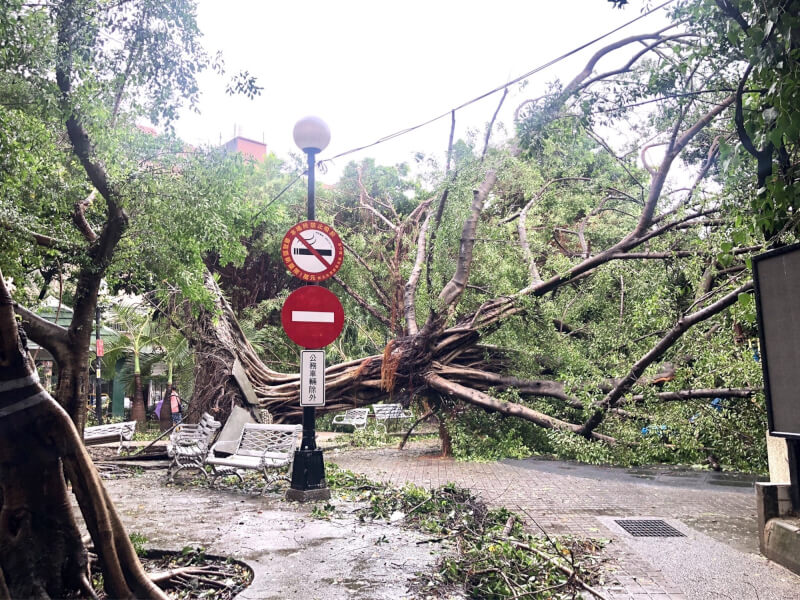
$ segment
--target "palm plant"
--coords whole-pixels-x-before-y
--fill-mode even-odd
[[[184,396],[190,396],[193,382],[193,355],[189,347],[188,340],[177,330],[170,328],[163,328],[159,339],[160,357],[166,366],[167,385],[164,398],[168,399],[176,382],[180,383],[180,387],[183,391]],[[170,412],[162,408],[159,418],[160,427],[163,432],[172,426]]]
[[[121,358],[126,371],[132,370],[133,380],[133,397],[131,407],[131,419],[137,421],[137,429],[145,429],[147,419],[142,382],[143,362],[148,369],[157,358],[152,351],[160,347],[160,334],[152,318],[152,310],[144,309],[140,306],[124,305],[116,305],[112,310],[110,322],[117,324],[119,330],[119,339],[109,347],[104,356],[104,364],[109,368],[113,368]],[[143,359],[146,350],[151,352],[147,358]]]

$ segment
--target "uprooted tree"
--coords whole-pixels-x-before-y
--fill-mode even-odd
[[[721,336],[733,344],[744,324],[729,315],[749,303],[746,257],[766,243],[791,239],[797,227],[797,119],[796,1],[767,10],[761,4],[704,1],[680,3],[673,28],[621,41],[599,52],[567,87],[519,108],[518,134],[508,151],[488,147],[478,154],[456,142],[439,192],[423,198],[386,201],[355,175],[345,203],[333,196],[325,208],[350,245],[351,260],[367,277],[346,266],[337,282],[348,298],[348,332],[365,351],[328,368],[329,411],[393,395],[406,401],[417,395],[442,416],[464,404],[518,417],[548,428],[611,441],[608,415],[627,419],[638,402],[682,402],[696,397],[748,397],[759,384],[724,390],[735,374],[717,360],[712,377],[684,376],[688,366],[710,360],[677,351],[685,338],[713,347]],[[185,325],[199,359],[197,405],[225,409],[242,399],[229,374],[239,360],[255,386],[258,402],[279,420],[297,419],[298,376],[269,368],[249,343],[210,273],[204,278],[212,309],[195,286],[203,259],[219,273],[239,258],[254,203],[222,160],[211,163],[181,144],[143,134],[133,126],[136,113],[169,121],[183,98],[196,96],[193,73],[214,61],[197,54],[193,3],[144,1],[113,3],[74,0],[37,4],[13,0],[0,8],[0,32],[14,52],[0,52],[0,137],[4,150],[0,249],[3,273],[14,278],[16,301],[31,293],[22,286],[32,277],[42,286],[62,281],[75,311],[68,330],[40,321],[21,303],[14,306],[29,337],[54,353],[63,375],[53,402],[35,382],[3,283],[0,296],[0,338],[3,350],[0,401],[0,597],[86,595],[86,557],[67,498],[62,468],[76,493],[100,559],[107,591],[114,597],[159,597],[141,570],[109,500],[88,463],[78,432],[84,425],[89,333],[100,282],[143,291],[167,281],[196,304],[190,309],[173,298],[172,319]],[[593,351],[578,377],[566,382],[552,356],[563,347],[578,355],[586,345]],[[631,148],[607,133],[608,120],[630,115]],[[635,386],[672,378],[676,389],[627,394]],[[636,49],[603,74],[596,69],[616,49]],[[252,249],[262,249],[269,222],[251,237]],[[662,376],[651,370],[666,357],[674,366]],[[520,401],[496,397],[501,390],[514,390]],[[653,107],[638,121],[632,110]],[[692,171],[686,182],[669,175]],[[671,290],[660,298],[647,287]],[[243,263],[257,273],[261,261]],[[619,312],[615,332],[609,314]]]
[[[683,377],[681,368],[699,358],[678,354],[675,346],[692,330],[700,345],[724,333],[733,350],[744,326],[734,318],[719,319],[730,308],[752,307],[746,258],[776,239],[791,239],[791,227],[766,241],[761,235],[749,201],[763,177],[753,178],[752,164],[738,152],[742,103],[753,101],[745,84],[750,72],[745,54],[732,62],[703,43],[700,29],[713,22],[719,45],[729,23],[709,4],[681,6],[673,24],[655,33],[626,38],[599,50],[569,84],[517,108],[518,138],[510,152],[486,147],[451,168],[452,140],[440,193],[409,204],[376,197],[357,174],[358,190],[339,204],[322,205],[342,230],[352,267],[335,278],[354,310],[361,310],[390,337],[381,351],[332,365],[326,369],[326,411],[361,405],[392,395],[406,402],[418,396],[443,417],[457,402],[524,419],[541,426],[612,443],[616,439],[601,430],[607,415],[633,417],[623,405],[648,399],[669,402],[706,398],[749,398],[758,392],[759,380],[733,389],[725,377],[697,386],[710,377]],[[173,299],[173,314],[185,323],[198,357],[196,401],[203,407],[226,412],[233,403],[248,405],[230,375],[235,361],[242,364],[257,394],[256,407],[268,409],[277,421],[299,419],[299,376],[268,368],[242,334],[235,315],[209,273],[206,286],[216,300],[215,310],[189,314]],[[515,349],[496,344],[517,329],[529,332],[533,344],[557,331],[565,344],[593,335],[590,314],[577,323],[549,315],[590,294],[609,293],[608,276],[616,266],[634,261],[643,266],[626,282],[621,274],[613,293],[619,305],[619,348],[607,343],[606,351],[622,360],[596,357],[613,372],[577,387],[556,379],[519,377],[508,373]],[[638,299],[653,301],[641,289],[653,288],[665,270],[670,284],[649,315],[650,321],[629,336],[624,334]],[[630,396],[633,387],[674,379],[687,387]],[[536,410],[530,402],[500,399],[495,392],[514,390],[522,400],[555,399],[550,410]],[[683,21],[687,11],[704,11],[706,25]],[[609,124],[625,117],[630,125],[609,137]],[[669,374],[652,373],[669,357]],[[635,143],[619,143],[619,135],[634,133]],[[598,67],[621,54],[617,64],[604,71]],[[544,358],[538,372],[548,374]]]
[[[432,203],[424,202],[396,228],[396,245],[401,245],[405,228],[416,233],[414,267],[404,284],[402,299],[382,312],[342,280],[343,287],[367,312],[390,328],[392,314],[404,314],[404,332],[386,345],[383,353],[328,367],[326,371],[327,411],[373,402],[391,393],[454,397],[477,406],[529,420],[544,427],[559,428],[608,441],[614,440],[595,431],[597,417],[584,425],[565,422],[519,404],[499,401],[486,393],[489,389],[515,388],[522,395],[555,397],[576,406],[578,401],[567,394],[562,383],[555,381],[522,379],[498,373],[501,360],[496,348],[480,345],[481,338],[502,325],[504,320],[528,310],[520,301],[526,296],[544,295],[564,285],[654,238],[644,216],[640,233],[636,231],[602,253],[586,258],[564,273],[545,280],[535,279],[512,295],[485,301],[474,311],[458,318],[452,317],[467,287],[477,229],[485,202],[498,177],[492,169],[474,194],[470,213],[463,225],[454,273],[439,294],[424,323],[417,323],[415,294],[426,257],[428,230],[435,215],[425,213]],[[219,300],[217,311],[202,312],[190,329],[198,357],[208,357],[199,361],[195,401],[225,408],[224,399],[240,394],[229,376],[235,360],[241,361],[259,398],[258,407],[268,409],[277,420],[292,420],[300,416],[298,375],[279,373],[266,367],[240,331],[235,315],[210,276],[206,282]],[[626,378],[614,384],[605,399],[597,405],[599,414],[616,406],[621,397],[685,330],[732,305],[751,286],[747,281],[685,317],[641,360],[634,364]],[[663,224],[658,231],[664,234],[687,223],[700,224],[701,215],[694,213]],[[370,272],[370,282],[377,284],[382,276]],[[384,280],[398,276],[399,264],[396,271],[383,275]],[[709,396],[725,392],[708,390]],[[531,269],[536,269],[535,259],[530,261]]]

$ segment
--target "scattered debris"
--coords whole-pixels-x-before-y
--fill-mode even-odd
[[[203,548],[186,546],[181,552],[171,552],[155,550],[141,552],[140,560],[153,581],[166,592],[172,600],[198,600],[202,599],[231,600],[252,582],[253,572],[245,563],[224,557],[207,555]],[[96,577],[93,583],[99,600],[109,600],[102,589],[102,577]]]
[[[125,466],[108,462],[96,462],[95,466],[101,479],[106,480],[118,479],[132,477],[141,473],[141,468],[133,466]]]
[[[598,582],[599,564],[597,557],[603,543],[596,540],[577,540],[570,537],[553,538],[547,535],[533,535],[525,532],[519,517],[505,509],[491,510],[468,490],[449,484],[440,488],[428,490],[412,485],[399,488],[371,481],[365,477],[328,464],[326,473],[329,485],[339,496],[364,504],[356,513],[362,521],[385,522],[419,530],[436,536],[418,543],[446,542],[451,550],[440,562],[434,573],[420,575],[417,582],[419,595],[426,598],[443,598],[463,594],[469,597],[487,599],[514,598],[573,598],[577,593],[588,592],[599,599],[604,597],[591,586]]]

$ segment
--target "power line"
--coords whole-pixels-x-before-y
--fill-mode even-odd
[[[445,117],[452,115],[457,111],[486,98],[504,89],[552,66],[631,25],[670,4],[676,0],[667,0],[658,6],[604,34],[507,82],[433,118],[418,124],[387,135],[371,143],[342,152],[331,157],[317,162],[318,168],[331,161],[381,144],[431,124]],[[307,170],[300,173],[261,209],[253,217],[252,222],[276,201],[304,175],[307,174]]]
[[[676,0],[668,0],[650,10],[606,33],[574,49],[507,82],[433,118],[423,122],[387,135],[371,143],[342,152],[332,157],[317,162],[318,166],[344,156],[376,146],[426,126],[450,115],[456,111],[464,108],[502,90],[560,62],[573,55],[661,9],[675,1]]]
[[[256,219],[259,217],[275,202],[298,181],[302,177],[308,173],[307,169],[302,171],[298,174],[274,197],[252,217],[251,221],[251,225],[255,223]]]

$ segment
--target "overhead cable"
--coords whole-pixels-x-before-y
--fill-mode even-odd
[[[345,156],[373,147],[424,127],[448,116],[452,116],[457,111],[486,98],[552,66],[612,35],[674,2],[676,0],[667,0],[661,4],[641,14],[637,17],[594,39],[579,46],[562,55],[547,62],[507,82],[457,106],[439,115],[420,123],[387,135],[371,143],[339,153],[329,158],[317,161],[317,167],[321,168],[324,164]],[[304,171],[298,175],[277,195],[273,198],[254,216],[253,220],[260,215],[279,198],[308,171]]]
[[[441,114],[423,122],[387,135],[371,143],[342,152],[324,160],[318,161],[318,166],[344,156],[373,147],[426,126],[448,116],[457,111],[477,102],[529,77],[562,61],[592,45],[612,35],[655,12],[674,2],[676,0],[667,0],[658,6],[647,11],[635,18],[600,36],[573,49],[568,52],[513,79],[464,103]]]

